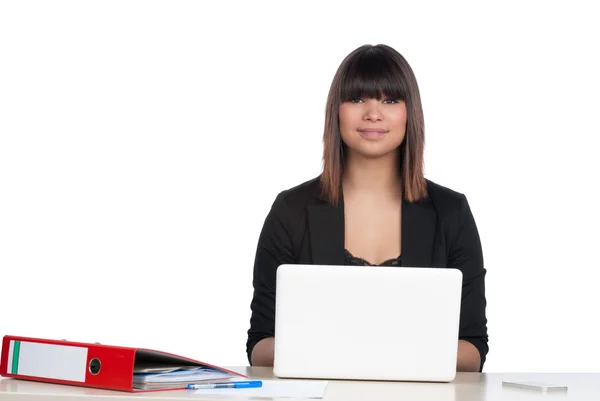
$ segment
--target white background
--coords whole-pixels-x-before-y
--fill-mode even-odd
[[[600,33],[595,2],[438,3],[387,1],[286,2],[114,1],[15,1],[0,2],[0,333],[154,348],[224,365],[246,365],[245,344],[250,311],[253,258],[261,225],[277,193],[320,174],[325,99],[332,77],[343,58],[360,44],[386,43],[400,51],[414,68],[422,93],[426,122],[426,177],[467,195],[482,236],[486,264],[490,350],[485,371],[600,371],[598,264],[598,171]]]

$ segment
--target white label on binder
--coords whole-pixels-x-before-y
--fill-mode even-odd
[[[47,344],[13,340],[10,342],[8,366],[8,372],[14,374],[51,379],[72,381],[77,382],[85,382],[87,363],[87,348],[81,347],[63,345]]]
[[[9,374],[13,373],[12,371],[13,367],[13,363],[14,349],[15,342],[13,339],[11,342],[10,340],[9,350],[9,354],[7,363],[8,367],[7,370]]]

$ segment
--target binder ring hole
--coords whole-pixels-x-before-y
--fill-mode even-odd
[[[98,358],[94,358],[90,360],[89,365],[89,370],[92,375],[96,375],[100,372],[101,368],[101,363],[99,359]]]

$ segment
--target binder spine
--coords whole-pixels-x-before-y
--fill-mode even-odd
[[[6,362],[7,374],[18,376],[24,376],[58,380],[63,380],[73,382],[85,382],[86,375],[87,355],[87,348],[67,345],[60,345],[26,341],[11,339],[9,343],[8,357]]]

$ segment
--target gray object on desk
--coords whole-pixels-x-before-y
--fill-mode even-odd
[[[540,382],[524,381],[503,381],[502,384],[503,387],[510,387],[544,392],[555,391],[567,391],[569,386],[563,385],[559,385]]]

